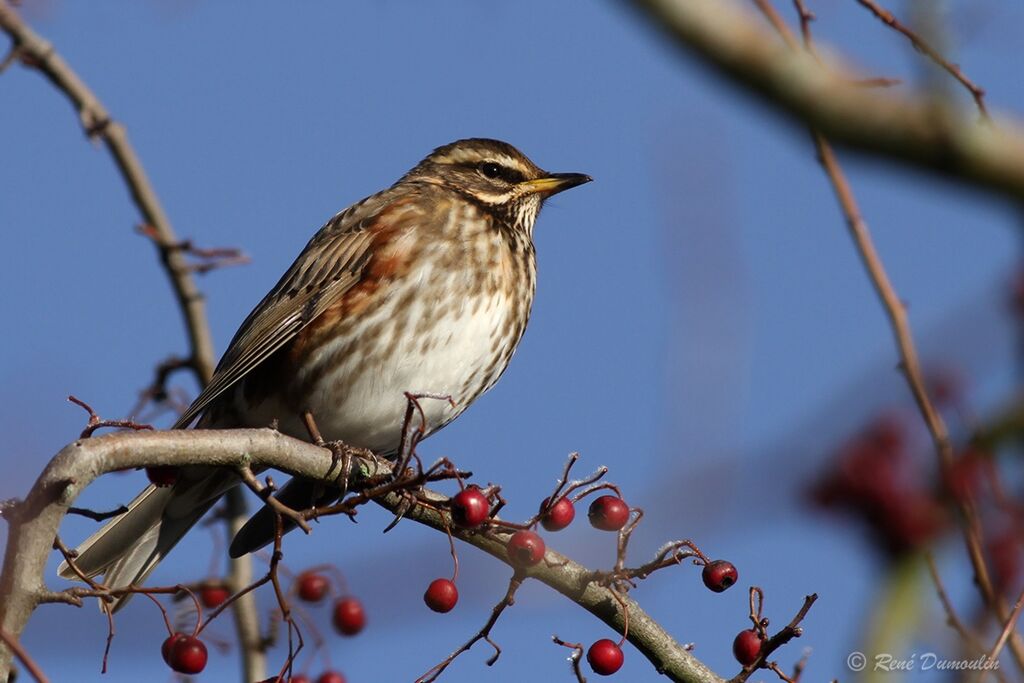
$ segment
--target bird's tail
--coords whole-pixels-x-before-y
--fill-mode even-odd
[[[110,522],[91,536],[77,548],[74,569],[65,560],[58,569],[59,576],[71,579],[79,578],[78,572],[90,579],[103,573],[106,588],[116,589],[140,585],[193,525],[215,504],[222,494],[238,482],[234,473],[204,468],[184,468],[179,475],[179,481],[172,487],[159,488],[151,484],[131,502],[127,511]],[[132,594],[126,594],[109,605],[115,611],[124,606]]]
[[[243,526],[236,534],[229,546],[229,557],[238,558],[255,551],[274,541],[277,528],[277,514],[273,508],[265,504]],[[338,500],[340,493],[339,489],[319,481],[294,477],[281,488],[274,496],[278,501],[295,510],[301,510],[328,505]],[[285,518],[283,522],[283,532],[287,533],[297,526],[293,520]]]

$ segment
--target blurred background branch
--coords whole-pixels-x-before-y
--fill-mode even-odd
[[[837,61],[827,49],[821,52],[822,61],[805,52],[790,50],[782,39],[772,34],[730,0],[633,0],[632,4],[645,13],[654,25],[669,37],[674,43],[770,106],[789,115],[795,121],[814,128],[835,143],[933,172],[1018,201],[1024,199],[1024,125],[1019,120],[1001,117],[977,120],[929,95],[896,93],[890,88],[872,88],[858,84],[868,77]]]

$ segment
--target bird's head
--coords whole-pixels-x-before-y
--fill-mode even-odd
[[[430,182],[451,189],[490,212],[497,214],[526,231],[531,231],[538,212],[544,200],[560,192],[591,181],[588,175],[577,173],[550,173],[540,168],[521,152],[510,144],[497,140],[482,138],[473,138],[456,141],[436,149],[403,177],[402,181]]]

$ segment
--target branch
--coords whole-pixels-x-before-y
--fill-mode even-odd
[[[17,638],[37,605],[51,594],[42,583],[46,562],[63,516],[79,494],[97,477],[112,471],[158,464],[165,466],[205,465],[232,468],[272,468],[303,477],[335,484],[331,451],[268,429],[192,430],[121,432],[73,442],[62,449],[49,463],[24,500],[4,513],[10,525],[0,585],[0,627]],[[593,571],[549,549],[541,563],[522,571],[526,578],[535,578],[558,591],[621,633],[625,625],[624,609],[628,611],[629,639],[669,680],[693,683],[719,683],[723,681],[675,640],[628,596],[617,596],[593,580]],[[498,529],[475,531],[454,528],[449,513],[439,504],[448,497],[425,490],[421,496],[429,503],[413,505],[404,516],[462,540],[507,563],[506,546],[509,531]],[[360,458],[353,470],[349,486],[357,489],[361,482],[378,482],[390,473],[390,464],[378,459]],[[374,500],[392,512],[408,506],[407,498],[396,490]],[[10,651],[0,647],[0,681],[10,667]]]
[[[231,608],[236,632],[238,634],[244,681],[261,681],[265,676],[265,659],[256,601],[254,597],[243,596],[234,601]],[[242,527],[248,518],[247,505],[241,489],[236,486],[225,495],[226,507],[225,514],[229,537],[233,537]],[[236,594],[253,583],[253,573],[251,556],[230,559],[227,585],[230,592]]]
[[[206,317],[203,297],[195,283],[180,246],[182,242],[176,235],[143,168],[130,143],[124,126],[114,120],[98,98],[48,42],[29,28],[7,2],[0,0],[0,27],[13,41],[12,49],[33,67],[39,69],[57,89],[64,93],[78,112],[81,124],[87,137],[101,139],[113,158],[146,225],[153,229],[147,233],[155,243],[183,316],[188,333],[191,352],[190,362],[202,384],[208,382],[213,373],[215,357]]]
[[[721,0],[633,0],[632,5],[643,10],[678,46],[697,56],[710,67],[798,122],[813,127],[831,141],[1002,194],[1017,200],[1024,199],[1024,123],[1017,120],[975,121],[923,94],[897,94],[888,89],[866,88],[857,84],[863,77],[827,58],[823,64],[806,52],[792,50],[732,3]]]
[[[102,140],[112,157],[142,218],[142,233],[156,245],[162,267],[167,276],[182,316],[189,342],[188,359],[161,365],[153,389],[154,393],[163,391],[167,376],[178,367],[188,367],[193,371],[201,386],[205,386],[213,375],[216,359],[206,314],[204,299],[194,280],[193,272],[201,274],[215,267],[245,261],[244,255],[234,250],[198,250],[189,242],[182,242],[177,236],[141,163],[129,141],[125,128],[114,120],[97,96],[79,77],[48,42],[29,28],[9,3],[0,0],[0,28],[13,40],[9,58],[22,57],[22,62],[37,69],[70,100],[78,113],[82,127],[89,138]],[[246,680],[262,678],[263,650],[248,647],[259,640],[255,598],[244,595],[235,605],[233,611],[238,631],[243,668],[246,673],[259,672]],[[250,557],[232,561],[230,581],[236,582],[252,574]],[[189,253],[199,256],[203,261],[195,266],[186,262]]]
[[[752,587],[750,591],[751,611],[751,619],[754,623],[757,630],[766,638],[763,642],[760,652],[754,662],[742,669],[729,683],[744,683],[756,671],[761,668],[769,668],[781,674],[776,663],[768,661],[769,656],[784,645],[803,634],[803,628],[799,626],[818,597],[816,593],[806,596],[800,609],[788,624],[773,636],[767,637],[765,629],[769,622],[761,617],[761,607],[763,603],[763,594],[760,588]]]
[[[893,13],[882,7],[872,0],[857,0],[857,2],[868,10],[877,18],[889,27],[905,36],[916,50],[923,54],[948,73],[962,85],[971,95],[979,111],[983,117],[988,118],[988,113],[984,100],[985,90],[969,79],[957,65],[949,61],[937,50],[911,29],[897,19]]]
[[[900,359],[900,366],[933,442],[941,471],[946,472],[954,463],[953,447],[946,424],[929,396],[905,308],[890,280],[875,246],[852,189],[828,139],[813,126],[810,131],[818,158],[832,187],[851,236],[877,296],[888,318]],[[955,496],[957,507],[963,518],[961,525],[967,551],[979,590],[986,604],[1000,622],[1007,622],[1008,607],[995,590],[984,557],[976,508],[969,497]],[[754,0],[756,4],[783,40],[787,49],[795,54],[803,54],[816,61],[820,60],[820,55],[813,41],[809,26],[811,16],[801,0],[793,0],[798,12],[805,51],[801,51],[792,32],[767,0]],[[1015,638],[1010,647],[1019,666],[1024,671],[1024,644]]]
[[[985,649],[972,630],[967,627],[958,616],[941,579],[933,556],[929,551],[925,557],[931,577],[936,589],[937,595],[944,609],[948,625],[954,629],[966,645],[974,652],[981,654],[985,654]]]
[[[472,648],[479,640],[486,640],[495,651],[485,663],[489,666],[493,666],[500,656],[502,650],[490,637],[490,633],[505,609],[514,604],[515,594],[522,582],[522,577],[517,573],[510,579],[505,595],[494,607],[486,623],[478,632],[439,663],[422,676],[416,679],[415,683],[434,683],[455,659]]]
[[[18,640],[0,628],[0,642],[2,642],[13,651],[14,655],[21,663],[37,683],[48,683],[49,680],[28,653],[24,649]]]
[[[985,666],[982,670],[978,678],[978,683],[983,683],[989,671],[998,668],[997,659],[1000,652],[1007,642],[1015,630],[1017,621],[1024,606],[1024,592],[1022,592],[1018,598],[1012,611],[1007,619],[998,639],[986,658]]]

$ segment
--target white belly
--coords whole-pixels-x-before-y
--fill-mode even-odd
[[[339,440],[384,454],[397,452],[407,403],[405,392],[451,396],[455,403],[425,397],[419,401],[427,421],[427,433],[438,430],[460,414],[478,395],[492,386],[504,370],[511,355],[506,349],[517,342],[515,326],[506,324],[512,310],[500,288],[494,292],[447,302],[427,301],[424,296],[412,297],[404,312],[397,309],[403,297],[396,295],[370,313],[364,329],[382,323],[370,345],[360,342],[361,353],[349,353],[326,373],[321,365],[310,372],[322,377],[306,400],[325,440]],[[304,439],[307,433],[299,415],[289,415],[277,400],[269,400],[249,411],[246,419],[254,426],[267,424],[276,419],[282,431]],[[352,339],[335,340],[315,356],[320,360],[349,345]],[[428,282],[429,273],[425,273],[413,282]]]

